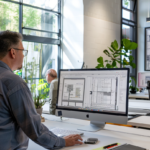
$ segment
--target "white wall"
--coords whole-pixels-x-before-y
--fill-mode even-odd
[[[120,12],[121,2],[120,0],[84,0],[84,48],[84,59],[85,63],[88,67],[89,68],[95,68],[97,64],[97,58],[102,55],[104,59],[107,59],[107,57],[103,52],[104,49],[107,49],[108,46],[110,46],[111,42],[115,40],[117,40],[120,45],[120,20],[121,16]]]
[[[62,21],[63,25],[63,29],[62,33],[63,35],[62,39],[63,61],[62,60],[63,64],[62,65],[63,69],[72,69],[81,68],[81,67],[83,60],[83,43],[84,29],[83,31],[84,25],[84,18],[83,13],[84,15],[83,8],[83,1],[81,0],[64,0],[63,3],[63,17]]]
[[[150,9],[150,0],[138,0],[139,4],[138,2],[138,48],[137,63],[137,72],[145,72],[144,69],[144,65],[145,59],[144,61],[145,46],[144,48],[145,43],[144,38],[145,40],[145,29],[146,27],[150,27],[150,23],[145,21],[147,20],[146,19],[148,15],[148,5]]]
[[[80,68],[83,60],[88,68],[95,68],[97,64],[97,59],[99,56],[103,56],[105,60],[106,58],[107,57],[103,54],[103,50],[110,46],[111,42],[115,40],[117,40],[119,44],[120,42],[120,22],[121,14],[120,10],[121,4],[121,0],[64,0],[63,14],[63,42],[62,40],[63,46],[63,68]],[[79,4],[75,6],[75,2]]]

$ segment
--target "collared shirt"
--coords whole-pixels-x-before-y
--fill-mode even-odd
[[[40,145],[48,149],[52,149],[64,147],[65,145],[65,140],[62,138],[58,137],[51,132],[49,130],[46,126],[41,123],[41,119],[40,115],[38,115],[35,109],[33,100],[29,89],[27,85],[22,78],[21,78],[13,73],[11,69],[4,62],[0,61],[0,150],[26,150],[28,146],[28,137],[35,142]]]

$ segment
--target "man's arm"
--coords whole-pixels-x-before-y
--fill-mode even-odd
[[[32,97],[30,92],[26,84],[25,83],[21,83],[21,84],[17,86],[12,90],[8,93],[9,101],[12,112],[15,118],[17,123],[21,128],[26,135],[35,142],[40,145],[48,149],[50,149],[60,147],[64,147],[65,145],[65,140],[62,138],[58,137],[51,132],[50,132],[48,128],[41,123],[41,119],[40,115],[38,115],[35,109]]]

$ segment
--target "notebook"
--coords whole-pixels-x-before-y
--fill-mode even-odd
[[[147,150],[144,148],[140,147],[129,144],[125,144],[112,148],[108,149],[110,150]]]

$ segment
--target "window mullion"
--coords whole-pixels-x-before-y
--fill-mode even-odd
[[[19,31],[22,35],[22,24],[23,20],[22,22],[23,18],[23,7],[21,3],[19,6]]]

